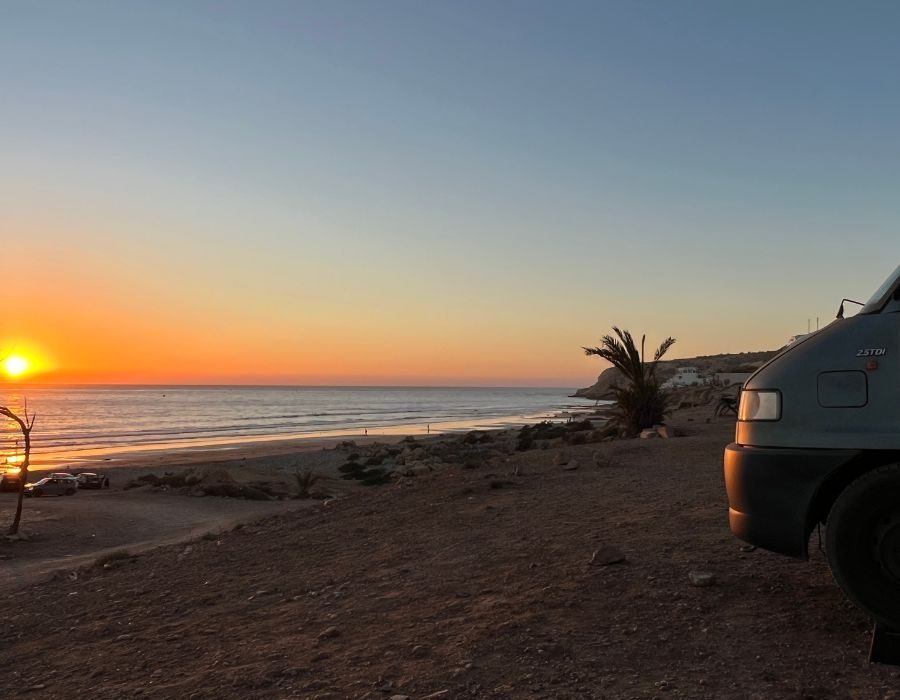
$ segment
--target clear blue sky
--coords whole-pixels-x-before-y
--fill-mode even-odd
[[[303,381],[579,382],[602,368],[578,352],[616,324],[659,338],[676,335],[676,355],[773,348],[806,328],[807,318],[831,318],[842,296],[865,297],[900,260],[900,90],[900,4],[885,2],[321,2],[3,2],[0,6],[0,154],[0,228],[18,244],[4,248],[16,262],[15,284],[43,283],[42,274],[100,297],[114,289],[124,316],[152,311],[159,326],[206,334],[237,325],[256,339],[242,351],[259,360],[234,376]],[[349,351],[345,375],[307,350],[348,344],[383,359],[360,369]],[[14,314],[4,332],[52,347],[67,343]],[[288,349],[303,346],[309,356],[292,366]],[[204,362],[197,352],[184,350],[185,368]],[[407,347],[395,366],[386,358]],[[78,358],[84,371],[98,358]]]

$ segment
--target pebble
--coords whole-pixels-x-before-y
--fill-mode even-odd
[[[612,546],[605,546],[593,552],[592,556],[589,562],[590,565],[603,566],[624,562],[625,560],[625,555],[618,547]]]
[[[709,587],[715,585],[716,581],[716,577],[713,573],[697,571],[690,571],[688,575],[692,585],[696,587]]]
[[[321,640],[331,639],[340,636],[341,632],[336,626],[332,626],[327,628],[322,632],[318,635],[318,639]]]

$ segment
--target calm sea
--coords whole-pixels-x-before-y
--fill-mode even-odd
[[[27,396],[28,410],[37,414],[33,435],[35,463],[56,463],[139,450],[228,445],[275,438],[324,437],[367,432],[372,435],[406,432],[436,432],[519,423],[552,417],[571,408],[583,408],[591,403],[566,396],[572,389],[524,388],[427,388],[120,386],[95,386],[63,387],[35,386],[24,388],[0,388],[0,404],[20,411]],[[0,425],[0,460],[16,451],[15,425],[8,421]]]

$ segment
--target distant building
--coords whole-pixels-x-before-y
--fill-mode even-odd
[[[707,380],[700,374],[700,370],[695,367],[682,367],[677,369],[677,374],[664,383],[663,387],[668,388],[686,386],[701,385],[707,383]]]

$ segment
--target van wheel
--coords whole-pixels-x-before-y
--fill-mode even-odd
[[[828,515],[826,535],[826,546],[828,558],[834,577],[849,599],[865,611],[878,622],[891,629],[900,629],[900,497],[900,464],[881,467],[863,475],[850,484],[840,495]]]

